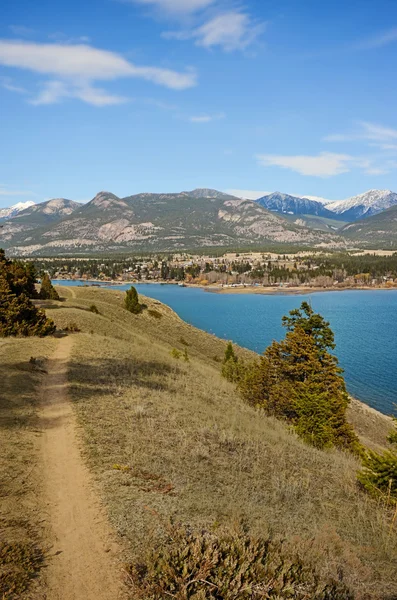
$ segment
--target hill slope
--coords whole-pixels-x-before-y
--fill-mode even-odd
[[[141,194],[120,198],[108,192],[101,192],[88,204],[73,208],[70,215],[44,227],[25,229],[20,219],[12,219],[1,234],[10,254],[44,254],[69,251],[135,250],[162,251],[206,247],[247,245],[271,243],[318,244],[343,245],[343,241],[332,234],[325,234],[295,225],[270,212],[253,202],[236,198],[213,190],[205,190],[172,194]]]
[[[314,564],[322,581],[330,577],[344,580],[354,592],[356,600],[385,600],[397,594],[395,575],[397,567],[397,539],[390,532],[391,514],[360,491],[356,484],[357,459],[340,452],[322,452],[302,443],[283,423],[270,418],[242,403],[233,385],[221,378],[219,369],[226,343],[183,322],[171,309],[154,300],[142,298],[148,309],[136,316],[123,309],[123,292],[93,288],[58,288],[65,301],[45,304],[47,313],[63,328],[73,322],[81,331],[59,342],[72,348],[68,371],[69,392],[79,425],[80,445],[126,557],[120,563],[113,559],[114,546],[108,548],[106,565],[118,580],[126,562],[141,561],[147,551],[160,547],[170,530],[170,521],[213,534],[226,529],[265,537],[270,532],[285,539],[284,551],[302,557],[306,565]],[[29,543],[35,526],[37,534],[32,543],[51,550],[33,590],[22,591],[18,599],[52,597],[46,584],[56,561],[68,560],[62,538],[56,541],[62,552],[54,552],[48,536],[49,509],[46,496],[42,496],[41,462],[46,455],[38,450],[47,429],[54,438],[60,426],[59,413],[38,420],[39,378],[50,396],[65,393],[64,386],[58,384],[65,365],[53,351],[59,339],[5,339],[0,346],[2,385],[0,404],[6,451],[0,454],[2,492],[7,501],[0,508],[3,539],[14,542],[26,527],[24,540]],[[382,445],[389,426],[388,419],[358,404],[352,406],[351,415],[373,445]],[[80,589],[87,587],[91,599],[96,589],[89,587],[92,574],[76,568],[65,588],[79,578]],[[99,553],[98,547],[89,548],[85,537],[77,551]],[[77,499],[71,494],[68,499],[73,524]],[[187,353],[189,362],[171,355],[174,348]],[[66,504],[64,496],[59,492],[51,500]],[[238,355],[253,356],[250,352],[237,348]],[[127,589],[128,598],[137,598],[133,590]],[[70,540],[70,522],[64,526]],[[41,593],[31,596],[37,584]],[[100,314],[89,310],[94,303]],[[101,573],[95,584],[107,578]],[[53,356],[48,363],[42,355]],[[60,463],[55,472],[63,472]],[[83,555],[82,566],[88,565]],[[96,568],[104,569],[103,561]]]
[[[375,215],[345,226],[340,232],[346,238],[353,241],[357,241],[369,247],[397,248],[397,206],[393,206],[387,210]]]
[[[356,484],[357,460],[340,452],[321,452],[302,443],[280,422],[265,417],[242,403],[233,386],[220,377],[220,363],[226,343],[182,322],[172,310],[156,301],[144,298],[149,310],[135,317],[123,309],[123,292],[86,288],[63,289],[69,300],[59,309],[48,312],[62,325],[74,319],[83,332],[76,336],[70,378],[77,414],[83,428],[89,463],[97,478],[115,527],[129,543],[132,557],[144,551],[151,536],[161,536],[161,525],[170,518],[197,528],[228,525],[241,519],[253,534],[263,534],[270,529],[288,540],[294,536],[294,548],[315,561],[323,573],[342,573],[360,598],[367,594],[373,598],[397,591],[394,573],[397,566],[397,540],[392,540],[386,559],[382,540],[388,528],[382,529],[380,509],[359,491]],[[352,407],[355,421],[366,420],[374,432],[375,416],[369,412],[357,416],[358,407]],[[171,357],[172,348],[187,350],[189,362]],[[101,315],[84,311],[94,302]],[[386,433],[389,421],[379,415]]]

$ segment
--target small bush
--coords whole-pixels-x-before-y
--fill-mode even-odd
[[[181,336],[180,340],[179,340],[182,345],[189,347],[191,345],[182,337]]]
[[[46,272],[42,278],[40,291],[39,295],[40,299],[60,300],[59,296],[57,292],[53,286],[49,276]]]
[[[93,304],[89,307],[89,311],[95,314],[100,314],[99,310],[95,304]]]
[[[358,475],[358,480],[368,492],[375,496],[383,497],[387,504],[392,503],[397,503],[397,420],[394,418],[394,427],[387,440],[392,444],[393,448],[382,453],[377,453],[373,451],[368,451],[363,458],[363,469]]]
[[[138,294],[135,288],[131,286],[130,290],[127,290],[124,304],[126,309],[130,312],[134,314],[138,314],[142,312],[143,306],[139,302],[138,298]]]
[[[190,362],[190,360],[187,350],[187,348],[185,348],[183,355],[184,361],[186,362]]]
[[[305,564],[299,557],[287,555],[282,543],[275,542],[268,538],[254,538],[242,533],[225,533],[218,535],[207,532],[193,532],[184,527],[178,528],[172,527],[168,539],[162,547],[151,549],[141,562],[126,566],[134,597],[146,600],[162,600],[166,598],[208,600],[246,600],[267,599],[282,600],[286,599],[307,600],[352,600],[353,596],[342,581],[322,580],[312,567]]]
[[[81,331],[81,330],[77,324],[78,323],[72,322],[67,325],[67,327],[63,330],[70,333],[77,333]]]
[[[148,309],[147,311],[150,316],[156,319],[161,319],[163,315],[158,311],[153,309]]]
[[[182,357],[182,352],[181,352],[175,348],[173,348],[170,354],[171,354],[172,357],[178,360]]]

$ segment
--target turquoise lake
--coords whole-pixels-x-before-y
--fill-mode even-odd
[[[297,295],[219,294],[199,289],[157,284],[139,284],[135,286],[140,293],[158,300],[170,306],[186,322],[226,340],[231,340],[240,345],[261,353],[274,339],[279,340],[284,336],[285,332],[281,325],[281,317],[305,300],[310,301],[314,310],[320,313],[329,321],[335,333],[336,353],[344,370],[348,391],[354,396],[386,414],[397,413],[397,333],[397,290],[351,291],[336,291]],[[62,285],[81,285],[80,282],[58,281]],[[129,285],[119,285],[110,288],[125,290]]]

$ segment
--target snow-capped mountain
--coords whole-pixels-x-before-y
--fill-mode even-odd
[[[298,196],[300,197],[308,199],[313,201],[318,202],[324,205],[327,205],[331,203],[335,202],[335,201],[321,197],[309,195],[304,195],[306,196]]]
[[[369,190],[369,191],[345,200],[338,201],[327,204],[327,209],[338,215],[342,216],[345,221],[354,221],[363,218],[375,215],[397,204],[397,194],[389,190]]]
[[[0,209],[0,220],[4,220],[12,217],[16,215],[20,212],[35,205],[36,204],[32,201],[29,201],[25,202],[21,202],[7,208]]]
[[[309,199],[306,197],[304,198],[278,192],[274,192],[274,193],[264,196],[255,201],[263,207],[271,211],[292,215],[312,215],[330,218],[335,218],[335,215],[332,213],[320,202]]]

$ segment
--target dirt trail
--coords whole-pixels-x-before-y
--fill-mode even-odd
[[[46,572],[46,600],[114,600],[119,599],[121,586],[117,561],[117,546],[112,538],[112,534],[105,515],[95,494],[92,479],[84,464],[79,449],[76,433],[76,423],[71,404],[68,398],[67,381],[67,365],[72,345],[72,337],[67,337],[60,340],[57,348],[48,365],[48,373],[43,386],[41,416],[43,427],[42,445],[43,477],[43,485],[45,498],[45,508],[50,537],[53,544]]]

